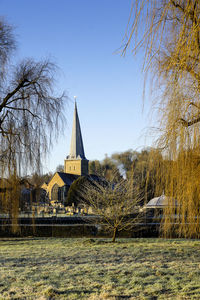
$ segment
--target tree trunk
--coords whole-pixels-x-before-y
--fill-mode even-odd
[[[112,240],[113,244],[115,241],[117,232],[117,228],[115,226],[114,228]]]

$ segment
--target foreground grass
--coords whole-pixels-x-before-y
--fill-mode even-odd
[[[0,299],[106,299],[200,299],[200,241],[192,240],[137,239],[119,239],[115,245],[104,239],[75,239],[39,238],[37,239],[6,239],[0,240]]]

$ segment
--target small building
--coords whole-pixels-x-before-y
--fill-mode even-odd
[[[178,205],[177,200],[171,197],[165,196],[167,195],[161,194],[163,195],[154,198],[149,201],[142,209],[143,212],[144,210],[147,218],[152,218],[157,221],[160,222],[163,217],[164,211],[166,209],[173,208],[174,210],[174,218],[176,213],[176,208]]]
[[[161,196],[157,197],[154,198],[149,201],[144,207],[146,209],[163,209],[170,206],[177,206],[177,200],[171,198],[166,196],[163,193]]]

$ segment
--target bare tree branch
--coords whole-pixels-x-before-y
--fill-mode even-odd
[[[139,204],[141,199],[138,198],[132,182],[128,180],[121,178],[119,181],[119,178],[114,176],[112,180],[109,182],[101,179],[95,180],[92,177],[83,184],[79,192],[81,199],[84,199],[82,203],[87,203],[92,209],[93,213],[98,217],[98,222],[113,232],[113,236],[112,241],[115,242],[117,232],[127,229],[130,229],[139,224],[143,219],[142,213],[138,214]]]

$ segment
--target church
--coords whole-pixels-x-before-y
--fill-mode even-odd
[[[89,162],[85,156],[83,143],[80,124],[78,114],[76,100],[75,102],[75,106],[74,110],[73,123],[71,140],[70,153],[66,158],[64,162],[64,172],[56,172],[48,183],[49,184],[43,183],[42,188],[46,190],[50,203],[60,202],[60,203],[64,204],[65,200],[66,200],[67,194],[71,184],[77,179],[81,176],[88,176],[88,166]]]

